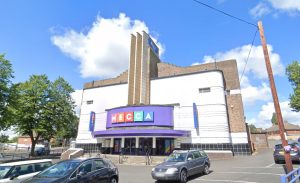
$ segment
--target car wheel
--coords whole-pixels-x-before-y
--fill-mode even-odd
[[[203,174],[208,175],[210,172],[209,167],[206,163],[204,166]]]
[[[187,181],[187,171],[184,169],[183,169],[180,174],[180,183],[186,183]]]
[[[278,160],[274,160],[275,162],[275,164],[279,164],[281,162]]]
[[[113,177],[111,178],[109,183],[118,183],[118,181],[116,177]]]

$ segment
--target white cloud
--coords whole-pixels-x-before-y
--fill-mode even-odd
[[[266,102],[272,100],[271,93],[269,86],[265,83],[263,82],[260,86],[256,86],[250,85],[250,84],[244,87],[242,87],[241,91],[244,105],[251,105],[255,104],[256,101],[264,101]]]
[[[260,46],[253,46],[246,68],[245,65],[249,52],[251,45],[246,45],[239,47],[223,52],[219,52],[212,56],[207,55],[203,57],[204,63],[210,63],[216,61],[214,60],[220,61],[232,59],[236,59],[239,74],[240,78],[244,69],[245,68],[243,77],[241,81],[241,91],[244,105],[252,105],[258,101],[262,101],[266,102],[271,100],[271,94],[269,86],[264,82],[260,82],[260,84],[256,86],[252,85],[250,81],[248,76],[252,76],[251,78],[262,80],[260,79],[267,79],[268,77],[265,64],[262,47]],[[269,54],[273,70],[274,75],[284,75],[284,68],[281,62],[280,63],[280,58],[279,54],[275,53],[272,46],[268,45]],[[191,65],[199,64],[201,63],[194,63]]]
[[[75,107],[76,105],[75,110],[77,116],[78,116],[80,115],[80,111],[82,98],[82,94],[83,90],[75,90],[71,95],[75,103]]]
[[[247,59],[251,45],[245,45],[240,47],[239,47],[223,52],[219,52],[212,56],[204,56],[203,60],[206,63],[214,62],[215,58],[218,62],[218,60],[222,61],[223,60],[236,59],[239,73],[241,75],[245,66],[245,63]],[[244,74],[252,73],[256,78],[260,79],[264,79],[268,77],[267,74],[264,57],[263,54],[262,46],[253,46],[248,61]],[[273,48],[272,45],[268,45],[268,47],[269,55],[274,75],[283,75],[284,73],[284,68],[281,62],[280,61],[280,57],[278,53],[273,52]]]
[[[265,128],[271,127],[271,120],[272,116],[275,111],[273,102],[268,102],[268,103],[262,106],[257,118],[253,118],[247,121],[251,124],[255,124],[256,127],[260,127]],[[289,105],[289,101],[285,101],[280,103],[281,112],[282,114],[283,120],[287,120],[288,122],[296,125],[300,125],[300,113],[299,113],[292,111],[292,110]]]
[[[275,9],[277,9],[287,11],[300,11],[300,1],[298,0],[268,0],[272,5]]]
[[[265,15],[270,13],[271,11],[269,7],[265,3],[259,2],[261,3],[258,3],[255,7],[250,10],[250,14],[254,17],[256,18],[261,17]]]
[[[82,32],[77,32],[74,30],[69,30],[64,33],[64,35],[55,35],[51,37],[52,43],[58,47],[62,52],[71,57],[71,58],[80,62],[80,72],[83,78],[94,77],[104,78],[117,76],[128,68],[130,43],[130,34],[134,34],[141,31],[149,32],[149,30],[145,23],[139,20],[132,20],[123,13],[120,13],[119,18],[106,19],[102,17],[98,16],[96,20],[86,34]],[[157,43],[161,53],[163,53],[164,49],[161,43],[157,42],[157,38],[153,38]]]
[[[265,0],[266,3],[259,2],[255,7],[251,9],[249,13],[254,17],[257,18],[261,17],[272,12],[274,17],[278,17],[280,12],[281,13],[284,12],[288,13],[288,15],[294,15],[300,12],[300,1],[298,0]]]

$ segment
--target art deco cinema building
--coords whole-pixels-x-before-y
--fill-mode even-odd
[[[228,151],[235,155],[247,155],[251,154],[246,125],[244,121],[244,113],[237,67],[235,60],[230,60],[186,67],[182,67],[159,61],[159,49],[146,32],[131,35],[131,45],[129,63],[129,69],[114,78],[90,82],[84,85],[76,146],[87,149],[93,146],[98,147],[106,153],[118,154],[122,151],[127,154],[138,155],[143,155],[150,150],[153,155],[167,155],[175,149],[192,149],[199,148],[209,151]]]

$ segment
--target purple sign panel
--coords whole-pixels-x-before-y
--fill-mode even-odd
[[[173,125],[173,106],[134,106],[129,107],[122,107],[109,110],[108,109],[107,116],[107,123],[106,127],[108,128],[117,127],[138,126],[165,126],[172,127]]]

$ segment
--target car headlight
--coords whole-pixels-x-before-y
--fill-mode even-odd
[[[152,168],[152,172],[155,171],[155,168]]]
[[[166,172],[166,174],[173,174],[179,171],[178,170],[177,168],[168,168]]]

